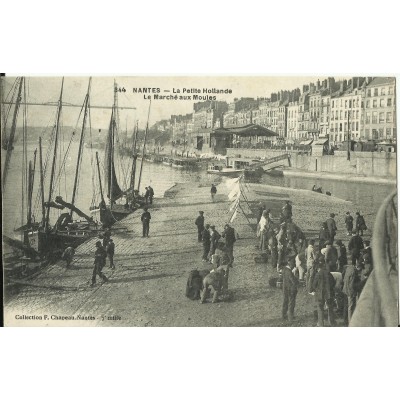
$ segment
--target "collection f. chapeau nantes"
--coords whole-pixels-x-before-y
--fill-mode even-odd
[[[232,89],[204,88],[181,88],[163,89],[156,87],[155,88],[149,87],[132,87],[132,93],[137,94],[143,94],[144,99],[149,100],[178,100],[201,101],[207,101],[205,100],[213,101],[217,100],[217,94],[232,94]],[[126,92],[128,91],[125,87],[116,88],[117,91],[122,92]]]

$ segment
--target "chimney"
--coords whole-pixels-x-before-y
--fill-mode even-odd
[[[321,84],[319,78],[317,81],[317,90],[319,91],[321,88]]]

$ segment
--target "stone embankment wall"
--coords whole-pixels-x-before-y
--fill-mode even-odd
[[[297,151],[250,149],[227,149],[227,157],[238,157],[255,159],[263,157],[270,158],[286,153],[290,153],[291,157],[291,167],[297,169],[312,172],[321,172],[351,174],[363,176],[370,176],[392,178],[396,178],[396,167],[397,163],[396,156],[397,153],[379,152],[350,152],[350,160],[347,160],[347,151],[336,151],[334,155],[314,156],[306,152],[302,153]]]

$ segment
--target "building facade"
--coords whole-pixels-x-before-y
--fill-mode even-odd
[[[378,77],[371,80],[364,88],[363,128],[362,133],[363,140],[386,141],[397,142],[396,117],[396,105],[395,82],[395,78]]]

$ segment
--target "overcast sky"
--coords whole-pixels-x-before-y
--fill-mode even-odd
[[[126,92],[118,93],[118,101],[120,106],[136,107],[136,110],[121,110],[120,115],[120,122],[123,129],[127,123],[129,131],[132,127],[134,119],[139,119],[139,126],[144,127],[146,123],[149,104],[149,100],[144,99],[144,93],[133,93],[133,88],[160,88],[160,95],[166,95],[173,94],[173,89],[180,90],[182,95],[189,95],[183,92],[183,88],[231,89],[233,94],[216,94],[217,100],[224,100],[230,103],[236,97],[267,97],[273,92],[281,90],[290,90],[312,82],[326,78],[326,76],[315,77],[311,76],[301,77],[291,76],[281,77],[275,76],[271,77],[257,76],[248,77],[244,76],[208,76],[173,77],[167,76],[137,76],[133,77],[115,77],[119,88],[125,88]],[[28,101],[42,103],[57,102],[60,92],[62,77],[28,77]],[[152,100],[150,115],[150,125],[159,120],[168,118],[173,114],[184,114],[192,112],[194,100]],[[91,105],[111,106],[113,102],[113,88],[114,76],[96,76],[92,78]],[[82,104],[86,93],[89,77],[66,76],[64,83],[63,102],[75,104]],[[53,123],[55,116],[55,107],[28,106],[28,124],[34,126],[46,126]],[[91,109],[91,122],[93,128],[106,128],[109,122],[111,110]],[[75,126],[79,114],[80,108],[63,107],[63,126]],[[6,96],[16,77],[6,77]],[[169,94],[163,90],[170,90]]]

